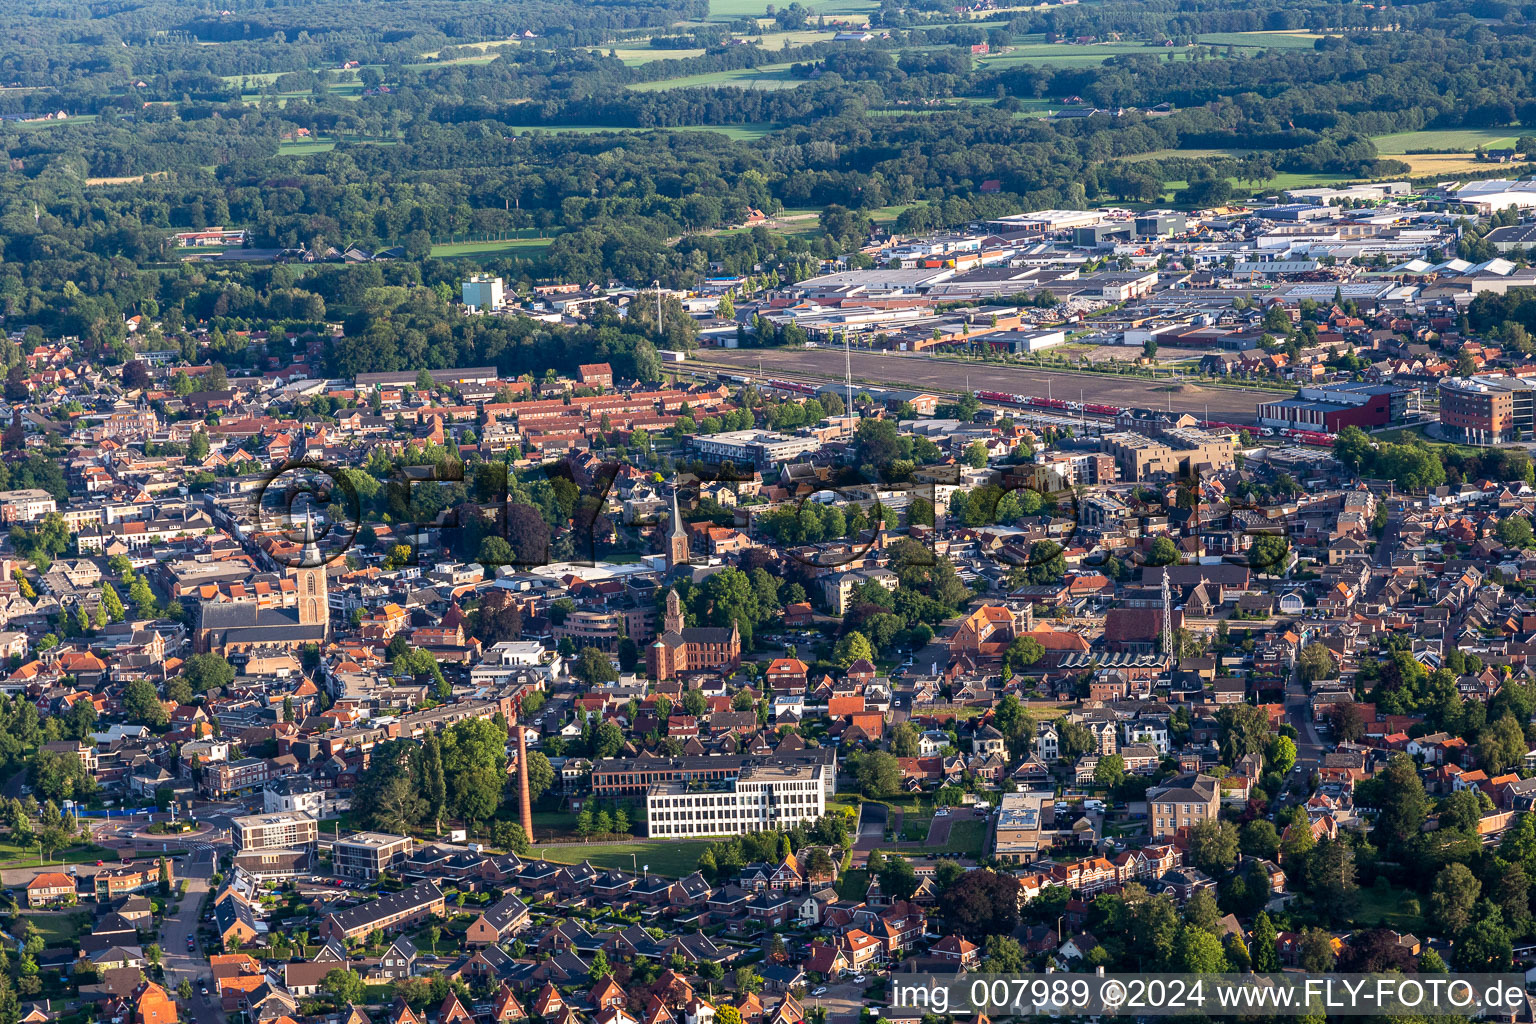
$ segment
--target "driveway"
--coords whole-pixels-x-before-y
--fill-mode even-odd
[[[852,867],[863,867],[866,863],[870,852],[883,844],[887,817],[887,809],[884,804],[872,803],[864,803],[861,808],[860,830],[852,850]]]

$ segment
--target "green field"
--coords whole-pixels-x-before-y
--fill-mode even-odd
[[[1372,137],[1378,153],[1384,156],[1430,151],[1472,151],[1479,147],[1490,149],[1511,148],[1516,144],[1516,137],[1510,134],[1508,129],[1442,129],[1400,133]]]
[[[1341,175],[1322,173],[1311,174],[1284,172],[1257,184],[1250,181],[1239,182],[1234,178],[1228,178],[1237,193],[1246,195],[1251,192],[1275,193],[1289,189],[1324,187],[1358,180]],[[1165,198],[1171,198],[1172,194],[1187,187],[1189,182],[1182,180],[1165,180]]]
[[[764,89],[794,88],[805,80],[790,77],[788,71],[791,65],[786,63],[752,68],[735,69],[634,84],[628,88],[639,91],[658,91],[677,88],[721,86],[734,86],[743,88]]]
[[[711,844],[707,841],[692,841],[658,840],[621,843],[599,843],[553,847],[534,846],[532,857],[541,857],[553,863],[578,864],[587,860],[596,868],[631,870],[649,865],[649,873],[671,877],[681,877],[692,873],[696,868],[699,857]]]
[[[1313,49],[1316,40],[1321,37],[1317,34],[1305,32],[1271,32],[1257,31],[1248,32],[1208,33],[1198,37],[1198,42],[1204,45],[1248,47],[1278,49]]]
[[[1044,64],[1062,66],[1088,66],[1097,65],[1112,57],[1130,54],[1142,54],[1161,59],[1164,54],[1172,53],[1175,59],[1186,59],[1183,48],[1166,48],[1138,42],[1128,43],[1087,44],[1046,43],[1042,42],[1011,46],[1007,51],[978,58],[976,68],[984,70],[997,70],[1020,64]]]
[[[333,150],[336,144],[333,138],[313,137],[306,139],[283,140],[279,143],[278,156],[303,156],[326,152]]]
[[[1251,154],[1253,150],[1210,148],[1206,149],[1192,148],[1190,149],[1160,149],[1120,158],[1128,162],[1134,162],[1180,158],[1199,159],[1222,158],[1241,158]]]
[[[518,131],[537,131],[541,132],[591,134],[618,132],[668,131],[673,132],[710,132],[738,140],[755,141],[777,130],[777,126],[770,123],[751,123],[740,125],[693,125],[659,128],[629,128],[595,125],[576,125],[566,124],[551,126],[546,125],[512,126]]]
[[[767,17],[768,0],[710,0],[708,20],[713,21],[731,21],[743,18],[755,18],[762,19]],[[814,10],[817,15],[833,18],[847,18],[851,16],[866,16],[879,6],[877,0],[825,0],[814,5]],[[866,18],[854,18],[862,22]]]
[[[431,248],[431,256],[435,258],[447,258],[504,253],[531,256],[537,255],[551,244],[552,238],[515,238],[478,241],[456,242],[434,244]]]

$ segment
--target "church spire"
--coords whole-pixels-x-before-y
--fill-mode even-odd
[[[666,545],[666,560],[669,568],[689,562],[689,544],[681,516],[678,498],[678,487],[674,484],[672,492],[672,509]]]
[[[320,566],[323,561],[323,557],[318,546],[312,514],[312,507],[306,505],[306,513],[300,561],[301,566],[312,568]]]

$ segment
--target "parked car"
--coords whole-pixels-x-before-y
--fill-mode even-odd
[[[825,995],[828,990],[826,986],[819,986],[811,992],[814,997],[819,997]]]

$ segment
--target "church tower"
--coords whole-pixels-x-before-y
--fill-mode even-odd
[[[663,634],[680,634],[684,628],[685,622],[680,599],[676,590],[672,590],[667,594]]]
[[[689,545],[679,508],[677,487],[673,486],[671,519],[668,531],[666,550],[666,558],[668,569],[688,563],[690,559]]]
[[[298,594],[298,613],[300,625],[319,625],[328,626],[329,614],[326,573],[324,560],[316,539],[312,515],[308,510],[306,514],[302,549],[298,563],[288,569],[288,575],[294,578]]]

